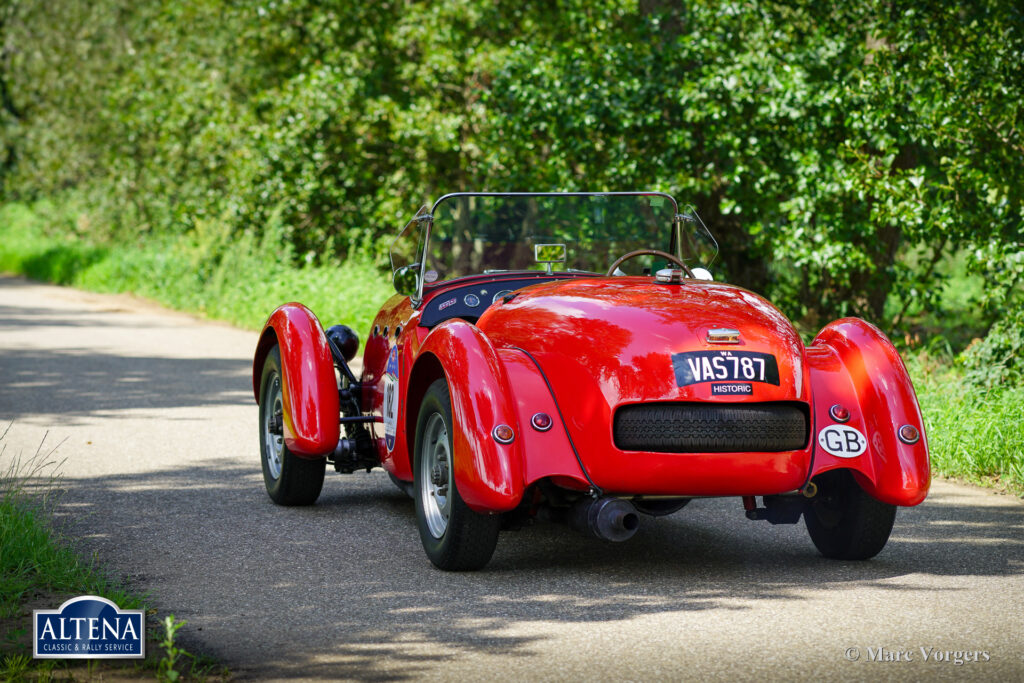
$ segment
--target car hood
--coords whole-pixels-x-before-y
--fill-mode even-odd
[[[530,354],[542,369],[571,428],[582,429],[608,419],[620,404],[655,401],[697,401],[756,402],[787,400],[810,401],[803,342],[786,317],[762,297],[736,286],[689,279],[680,284],[655,283],[649,276],[565,280],[532,286],[519,291],[513,299],[493,305],[477,323],[497,347],[518,348]],[[715,361],[717,357],[735,355],[774,359],[778,374],[761,377],[761,368],[757,368],[750,382],[741,369],[737,378],[721,372],[723,366],[733,367],[726,359]],[[740,331],[738,344],[709,343],[708,331],[722,328]],[[721,385],[749,385],[735,389],[750,393],[736,394]]]

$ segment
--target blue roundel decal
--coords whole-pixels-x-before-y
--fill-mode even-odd
[[[394,448],[397,430],[398,399],[400,386],[398,375],[399,364],[397,346],[393,346],[388,357],[383,384],[383,417],[386,448],[390,453]]]

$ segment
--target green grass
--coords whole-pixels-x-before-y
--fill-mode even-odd
[[[193,655],[174,644],[175,633],[183,624],[170,615],[147,635],[147,656],[145,660],[37,660],[32,657],[32,630],[29,603],[39,608],[54,609],[70,598],[82,595],[96,595],[109,599],[123,609],[142,609],[152,616],[157,610],[147,610],[145,599],[109,577],[95,558],[84,561],[71,544],[53,525],[52,512],[60,493],[59,461],[54,457],[57,448],[40,448],[28,458],[8,453],[4,442],[9,426],[0,431],[0,680],[9,681],[63,679],[102,679],[105,674],[163,680],[225,679],[230,673],[211,658]]]
[[[339,266],[315,265],[295,268],[280,236],[271,229],[263,240],[230,234],[226,223],[214,221],[200,222],[192,232],[178,238],[154,237],[131,244],[95,244],[76,237],[72,222],[47,208],[14,203],[0,207],[0,271],[22,274],[31,278],[106,293],[130,293],[151,299],[170,307],[258,330],[276,305],[289,301],[301,301],[314,311],[325,326],[341,323],[351,326],[363,340],[380,305],[395,293],[386,276],[368,262],[351,259]]]
[[[115,585],[92,563],[83,561],[49,526],[49,511],[56,494],[59,479],[55,473],[59,465],[53,458],[53,450],[45,451],[41,449],[30,458],[12,457],[0,475],[0,618],[9,618],[15,615],[26,596],[41,590],[64,593],[93,594],[109,598],[124,609],[139,609],[143,601]],[[6,430],[0,436],[0,457],[7,461],[6,448],[2,446]]]
[[[70,597],[87,594],[105,597],[124,609],[143,609],[143,599],[115,583],[94,562],[85,562],[52,526],[50,514],[59,492],[59,462],[54,459],[54,449],[45,449],[42,445],[31,457],[9,456],[4,441],[8,427],[0,433],[0,590],[0,679],[49,678],[57,668],[67,670],[67,663],[57,660],[34,660],[31,656],[31,615],[25,606],[29,601],[41,599],[54,602],[46,608],[55,608]]]
[[[982,388],[965,381],[964,372],[947,359],[937,360],[924,354],[907,358],[924,415],[933,471],[944,476],[963,479],[975,483],[1007,490],[1018,495],[1024,495],[1024,400],[1024,386],[1010,386]]]

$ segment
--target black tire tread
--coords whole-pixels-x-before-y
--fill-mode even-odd
[[[423,515],[419,494],[419,460],[420,456],[419,445],[428,416],[436,409],[440,410],[447,423],[450,436],[453,429],[450,394],[446,381],[442,378],[431,384],[424,396],[417,424],[413,463],[414,481],[414,498],[416,502],[417,523],[425,551],[433,564],[441,569],[449,571],[469,571],[481,569],[490,561],[495,549],[501,524],[501,516],[477,513],[465,505],[453,481],[452,507],[446,532],[441,539],[435,539],[430,533]]]
[[[282,491],[276,503],[287,506],[305,506],[314,504],[320,495],[325,477],[326,463],[324,459],[313,460],[299,457],[293,454],[285,446],[284,453],[284,462],[291,464],[282,467]]]
[[[467,507],[464,511],[468,514],[461,525],[457,525],[444,553],[440,559],[439,567],[449,571],[473,571],[483,568],[490,560],[495,550],[501,519],[499,515],[482,515],[471,510]]]
[[[312,459],[303,458],[293,454],[285,445],[282,455],[282,470],[279,479],[275,480],[270,477],[261,432],[260,437],[260,452],[265,485],[269,496],[276,504],[284,506],[304,506],[314,504],[321,493],[325,475],[326,465],[326,458]],[[268,379],[275,373],[282,375],[281,370],[280,349],[276,344],[267,355],[261,377],[260,392],[260,408],[259,419],[262,430],[265,406],[265,396]]]
[[[849,560],[867,560],[877,555],[885,546],[893,528],[896,514],[896,506],[884,503],[873,498],[862,489],[848,470],[834,470],[814,478],[819,488],[816,498],[830,497],[839,502],[840,519],[836,522],[822,517],[813,499],[809,504],[805,513],[805,523],[812,541],[822,555],[830,559]]]

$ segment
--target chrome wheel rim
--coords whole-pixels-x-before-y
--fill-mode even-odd
[[[440,413],[434,413],[428,419],[423,435],[423,441],[420,447],[419,493],[427,527],[433,537],[439,539],[444,535],[448,525],[451,508],[451,497],[454,487],[450,446],[447,427]]]
[[[265,458],[269,475],[275,481],[281,476],[283,451],[283,404],[280,377],[275,372],[272,376],[265,397],[265,404],[268,408],[264,410],[261,428],[263,433]]]

